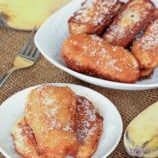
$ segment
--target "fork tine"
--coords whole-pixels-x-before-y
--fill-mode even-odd
[[[34,62],[39,58],[40,54],[40,53],[37,49],[33,41],[33,38],[36,31],[36,26],[32,31],[28,38],[28,39],[25,43],[21,50],[20,51],[18,55],[24,58],[34,61]]]
[[[32,51],[31,51],[29,56],[34,57],[34,55],[37,49],[35,46]]]
[[[0,88],[5,81],[11,74],[14,71],[18,69],[29,67],[31,66],[36,62],[40,55],[40,53],[35,46],[33,40],[34,35],[36,31],[36,27],[34,27],[34,28],[29,36],[27,41],[25,43],[21,50],[20,50],[13,63],[13,67],[0,79]]]
[[[30,56],[30,53],[33,46],[32,47],[32,43],[29,43],[29,44],[24,53],[22,54],[29,56]]]
[[[29,56],[25,57],[27,56],[24,57],[29,59],[35,61],[40,57],[40,53],[36,47],[34,47],[30,53]]]
[[[34,27],[34,28],[29,36],[27,41],[25,43],[21,50],[20,49],[19,54],[23,55],[25,52],[25,51],[30,43],[30,42],[34,35],[36,31],[36,27]]]
[[[35,59],[36,57],[36,61],[40,56],[40,53],[37,48],[34,56]]]

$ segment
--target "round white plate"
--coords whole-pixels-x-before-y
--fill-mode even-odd
[[[153,74],[149,79],[145,79],[137,82],[135,84],[131,84],[115,82],[110,81],[86,75],[72,70],[67,67],[63,60],[61,56],[61,49],[63,42],[69,34],[68,28],[68,24],[67,22],[69,18],[73,13],[75,11],[80,7],[81,2],[85,1],[83,0],[74,0],[56,12],[49,17],[45,22],[38,30],[35,36],[34,40],[36,45],[39,50],[48,61],[49,61],[57,67],[61,69],[75,77],[86,82],[96,85],[115,89],[132,90],[138,90],[149,89],[158,87],[158,69],[155,69],[154,73]],[[153,0],[156,5],[158,6],[158,2],[157,0]]]
[[[104,118],[103,127],[103,133],[100,140],[98,148],[96,152],[93,156],[92,158],[104,158],[106,157],[115,149],[119,142],[121,138],[123,128],[122,121],[121,117],[118,111],[111,101],[109,101],[106,97],[95,91],[91,89],[82,86],[70,84],[58,83],[52,83],[53,85],[60,86],[69,86],[75,93],[79,95],[84,96],[93,102],[93,103],[98,109],[100,113],[103,117]],[[11,135],[11,129],[13,125],[18,118],[24,114],[24,109],[26,101],[26,98],[29,92],[37,86],[35,86],[23,90],[15,94],[6,100],[0,107],[0,128],[1,126],[0,133],[0,151],[8,158],[20,158],[20,157],[16,152],[14,148],[13,141]]]

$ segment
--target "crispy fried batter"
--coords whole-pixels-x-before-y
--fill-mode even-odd
[[[154,19],[158,19],[158,9],[156,8],[154,12]]]
[[[27,121],[25,117],[20,118],[15,124],[12,129],[12,134],[14,141],[16,150],[19,154],[25,158],[64,158],[69,155],[73,156],[77,158],[89,158],[93,155],[97,148],[103,129],[103,119],[100,115],[98,111],[92,103],[87,98],[80,96],[75,96],[71,90],[67,87],[62,87],[62,88],[50,86],[44,86],[37,88],[30,93],[27,104],[26,111]],[[74,107],[76,106],[75,110],[75,114],[74,118],[71,118],[70,114],[66,112],[68,114],[63,116],[64,111],[67,110],[64,106],[69,106],[68,108],[73,114]],[[53,117],[51,127],[50,126],[49,118]],[[62,104],[62,110],[59,111],[59,104]],[[28,125],[27,120],[33,129]],[[73,131],[75,131],[75,139],[74,137],[74,133],[72,134]],[[73,121],[75,125],[71,126]],[[51,104],[55,104],[53,108]],[[40,137],[41,131],[43,135]],[[65,118],[67,123],[65,125]],[[52,134],[52,127],[54,131]],[[71,98],[75,99],[75,104],[73,99]],[[59,119],[61,119],[59,125]],[[64,132],[70,132],[66,134]],[[53,122],[57,120],[58,122]],[[73,103],[69,102],[72,101]],[[63,92],[60,91],[63,90]],[[51,132],[48,131],[51,130]]]
[[[97,110],[94,106],[88,99],[84,97],[78,96],[77,100],[77,104],[76,123],[76,128],[77,136],[79,144],[78,152],[76,158],[89,158],[93,155],[97,148],[101,134],[102,134],[103,124],[103,119],[100,115]]]
[[[18,119],[14,126],[13,126],[12,130],[12,134],[14,141],[15,148],[18,153],[25,158],[43,158],[45,157],[40,157],[40,156],[37,151],[35,138],[34,137],[32,129],[30,128],[26,122],[24,117],[23,117],[19,119]]]
[[[68,21],[69,25],[69,29],[72,34],[90,33],[90,34],[94,33],[99,34],[103,31],[103,29],[107,27],[118,10],[121,5],[121,3],[116,0],[86,0],[82,5],[80,9],[74,13],[74,14]]]
[[[107,40],[111,44],[120,46],[127,47],[128,45],[133,39],[136,35],[138,33],[139,33],[142,28],[149,20],[153,18],[153,14],[155,7],[151,1],[149,0],[130,0],[127,4],[122,7],[120,13],[114,20],[112,24],[107,31],[107,32],[104,33],[103,38]]]
[[[70,88],[66,87],[60,87],[48,85],[46,85],[35,89],[29,94],[25,112],[27,122],[32,129],[34,133],[36,139],[38,150],[39,153],[46,156],[48,158],[63,158],[67,156],[67,155],[71,155],[72,156],[76,154],[78,145],[76,135],[74,130],[75,126],[75,120],[74,122],[76,111],[76,104],[77,106],[75,94]]]
[[[153,72],[153,68],[149,68],[151,69],[144,69],[140,70],[140,79],[146,78],[150,77]]]
[[[64,158],[69,155],[78,158],[90,158],[94,153],[96,151],[103,128],[103,119],[93,104],[86,98],[81,96],[77,96],[67,87],[55,87],[46,85],[35,89],[29,94],[26,110],[27,119],[24,117],[20,118],[15,124],[12,129],[12,135],[14,140],[15,148],[18,153],[25,158]],[[69,110],[72,112],[73,117],[69,116],[69,112],[64,113],[63,111]],[[50,126],[50,119],[53,118]],[[63,102],[66,107],[61,105]],[[66,105],[70,104],[69,105],[68,110]],[[59,106],[63,106],[61,108],[59,111]],[[29,124],[30,124],[33,128],[32,130]],[[75,137],[73,133],[71,133],[75,131]],[[59,122],[59,116],[60,118],[60,125]],[[67,131],[69,133],[63,133]],[[74,107],[75,109],[75,115],[74,112]],[[28,119],[29,125],[27,122]],[[52,104],[56,104],[53,106]]]
[[[133,44],[132,49],[131,49],[133,54],[138,61],[140,65],[141,69],[149,69],[154,68],[158,66],[158,19],[154,21],[146,28],[146,29],[142,37],[136,40]]]
[[[138,63],[131,53],[127,50],[122,47],[114,46],[108,43],[102,39],[95,35],[91,35],[81,34],[79,35],[73,35],[68,37],[63,44],[62,51],[62,56],[66,63],[68,67],[79,72],[84,73],[91,75],[98,76],[98,77],[110,80],[124,82],[131,83],[136,81],[139,77],[139,67]]]

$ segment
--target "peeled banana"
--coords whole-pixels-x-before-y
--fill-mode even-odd
[[[158,157],[158,101],[150,106],[142,112],[136,117],[135,117],[127,127],[124,134],[124,144],[125,148],[129,155],[139,157],[150,158],[154,158]]]
[[[39,26],[55,11],[62,6],[70,1],[71,0],[57,0],[59,1],[53,0],[0,0],[0,19],[1,19],[9,26],[16,29],[29,30],[33,29],[36,25],[37,27]]]

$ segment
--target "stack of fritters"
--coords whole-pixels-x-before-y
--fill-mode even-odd
[[[69,20],[68,19],[69,30],[71,34],[63,43],[62,52],[62,56],[66,63],[68,67],[74,70],[79,72],[84,73],[105,79],[119,82],[132,83],[143,77],[149,76],[158,65],[158,30],[157,32],[158,11],[154,4],[149,0],[129,0],[126,4],[119,1],[111,0],[109,3],[109,0],[99,1],[101,0],[86,0],[81,6],[81,8],[75,12]],[[92,37],[98,36],[98,41],[92,38]]]
[[[103,119],[100,115],[97,110],[94,106],[90,101],[83,97],[78,96],[68,87],[60,87],[49,85],[45,85],[32,90],[28,97],[28,100],[26,104],[25,115],[16,122],[12,130],[12,135],[14,140],[15,148],[18,153],[25,158],[64,158],[67,156],[72,156],[78,158],[88,158],[93,155],[97,148],[102,131],[103,125]]]

